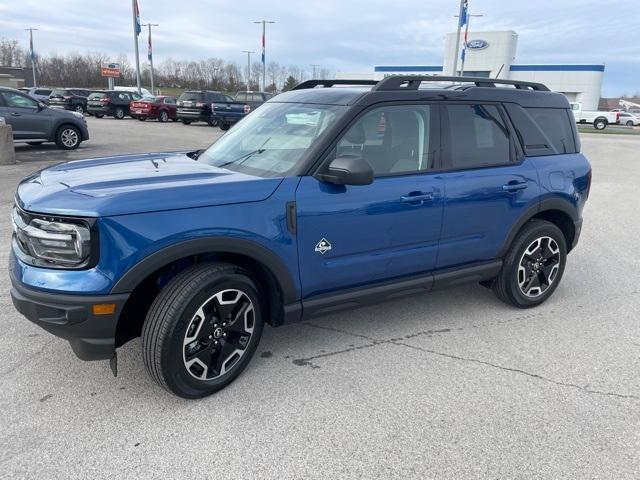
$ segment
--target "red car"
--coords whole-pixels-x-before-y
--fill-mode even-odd
[[[153,99],[148,98],[139,100],[135,100],[130,103],[130,115],[134,118],[136,118],[141,121],[151,118],[157,119],[161,122],[166,122],[170,119],[173,121],[177,121],[176,110],[177,112],[176,98],[171,96],[158,96]]]

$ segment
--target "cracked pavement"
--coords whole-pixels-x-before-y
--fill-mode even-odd
[[[251,365],[232,386],[202,401],[185,401],[167,394],[149,379],[142,364],[139,341],[131,342],[119,350],[119,377],[112,378],[107,362],[88,363],[77,360],[64,340],[56,339],[19,316],[11,306],[7,273],[0,276],[0,386],[0,478],[143,478],[380,479],[567,478],[628,479],[640,477],[640,259],[637,248],[640,229],[636,196],[640,167],[640,138],[583,134],[583,148],[594,168],[592,193],[585,212],[584,230],[578,248],[570,255],[565,275],[555,295],[545,304],[533,310],[515,310],[499,302],[489,290],[475,284],[332,315],[277,329],[267,328]],[[72,155],[149,150],[207,144],[219,130],[126,121],[89,119],[96,145]],[[17,157],[28,163],[3,168],[0,193],[0,261],[6,264],[10,234],[9,215],[15,185],[21,177],[42,166],[69,158],[52,150],[22,148]],[[108,138],[126,138],[129,131],[135,138],[110,148]]]

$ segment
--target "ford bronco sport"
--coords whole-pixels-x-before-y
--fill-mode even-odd
[[[245,368],[256,349],[265,323],[275,326],[307,319],[327,312],[467,282],[481,282],[506,303],[519,308],[536,307],[551,296],[562,278],[568,254],[577,244],[591,181],[591,167],[583,155],[567,99],[540,84],[482,78],[392,76],[380,81],[309,81],[262,104],[207,150],[182,154],[143,154],[76,161],[50,167],[23,180],[17,188],[13,213],[14,232],[10,267],[13,304],[25,317],[68,341],[80,359],[109,359],[116,374],[116,348],[141,334],[144,364],[152,377],[164,388],[186,398],[204,397],[230,384]]]

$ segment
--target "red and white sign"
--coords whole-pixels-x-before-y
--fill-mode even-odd
[[[105,66],[101,66],[101,76],[106,77],[112,77],[116,78],[120,77],[120,65],[115,63],[112,63]]]

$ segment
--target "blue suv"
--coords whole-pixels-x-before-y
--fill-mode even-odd
[[[14,306],[28,319],[68,341],[80,359],[109,359],[116,374],[116,348],[141,335],[145,368],[163,388],[188,399],[206,396],[228,385],[246,367],[256,349],[265,323],[276,326],[347,308],[467,282],[479,282],[515,308],[535,307],[551,296],[561,280],[568,254],[577,244],[591,181],[591,167],[580,151],[579,139],[567,99],[540,84],[482,78],[392,76],[380,81],[308,81],[260,106],[207,150],[187,153],[142,154],[75,161],[46,168],[21,181],[16,193],[10,268]]]

